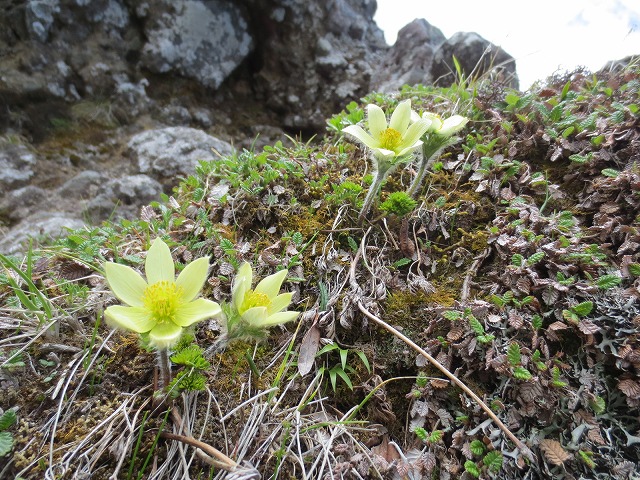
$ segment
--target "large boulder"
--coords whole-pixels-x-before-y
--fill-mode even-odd
[[[398,33],[396,42],[383,58],[380,68],[375,71],[371,83],[371,89],[384,92],[399,90],[403,85],[428,84],[431,79],[431,68],[435,50],[447,39],[441,30],[431,25],[424,19],[416,19],[401,29]]]
[[[142,50],[142,64],[154,73],[178,73],[186,77],[193,78],[206,87],[218,88],[231,72],[237,68],[252,50],[254,42],[248,28],[248,24],[239,8],[235,4],[222,0],[155,0],[138,9],[139,13],[146,15],[144,30],[147,41]]]
[[[486,40],[475,32],[458,32],[441,44],[435,53],[431,70],[431,79],[436,85],[449,86],[456,81],[457,71],[452,57],[456,56],[465,77],[479,77],[485,74],[495,75],[497,81],[500,81],[513,88],[517,89],[519,85],[516,69],[515,59],[501,48]]]

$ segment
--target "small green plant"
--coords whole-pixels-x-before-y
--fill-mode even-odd
[[[332,193],[326,196],[327,202],[336,206],[340,206],[346,203],[359,207],[362,205],[362,201],[358,198],[363,189],[362,186],[350,181],[345,181],[341,183],[332,185],[333,191]]]
[[[486,450],[484,443],[479,440],[473,440],[469,446],[471,453],[476,457],[482,457],[482,460],[475,462],[471,460],[467,460],[464,465],[465,470],[470,474],[476,478],[479,478],[483,470],[495,475],[501,471],[504,459],[502,453],[496,450],[491,450],[485,454]]]
[[[576,324],[579,322],[580,318],[586,316],[592,311],[593,307],[593,302],[589,301],[585,301],[571,307],[562,311],[563,318],[571,323]]]
[[[13,437],[12,433],[7,430],[17,422],[17,416],[15,410],[9,409],[4,412],[0,418],[0,457],[7,455],[13,447]]]
[[[210,364],[204,357],[204,350],[193,342],[194,338],[190,335],[184,335],[174,349],[170,359],[173,364],[179,365],[185,367],[179,371],[167,387],[170,395],[174,398],[178,396],[183,391],[201,391],[205,389],[206,385],[206,378],[203,372],[210,368]]]
[[[348,355],[351,350],[342,348],[337,343],[333,342],[326,345],[316,353],[316,358],[331,352],[338,352],[340,359],[339,363],[335,364],[331,368],[324,366],[320,368],[320,375],[328,374],[331,385],[333,390],[336,391],[337,383],[337,378],[340,377],[350,390],[353,390],[353,385],[349,375],[350,375],[356,372],[355,368],[348,364]],[[358,356],[368,372],[371,372],[370,364],[364,352],[357,350],[353,352]]]
[[[417,203],[407,192],[393,192],[388,197],[380,206],[380,209],[388,213],[392,213],[400,217],[402,217],[410,213],[415,209]]]
[[[330,118],[327,122],[329,129],[340,133],[346,126],[357,124],[364,119],[364,110],[355,102],[353,101],[348,104],[342,112]]]

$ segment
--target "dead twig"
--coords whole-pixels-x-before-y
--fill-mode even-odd
[[[452,373],[441,364],[433,357],[407,337],[390,325],[370,312],[363,306],[361,302],[357,302],[360,310],[366,317],[375,322],[401,340],[427,359],[431,364],[439,370],[473,399],[487,414],[513,443],[517,446],[524,456],[534,463],[535,459],[531,450],[516,437],[508,428],[474,392]]]

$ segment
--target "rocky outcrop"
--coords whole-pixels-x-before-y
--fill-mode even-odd
[[[444,42],[435,53],[429,79],[437,85],[450,86],[456,79],[456,69],[453,59],[454,55],[458,61],[462,71],[466,77],[478,78],[485,74],[494,75],[497,81],[516,89],[519,85],[516,69],[516,63],[514,58],[503,50],[475,33],[463,32],[458,32]]]
[[[377,5],[375,0],[330,0],[319,2],[300,0],[6,0],[0,10],[0,231],[6,231],[0,250],[17,252],[27,235],[51,235],[60,231],[59,226],[138,216],[140,207],[172,189],[179,179],[191,174],[199,161],[230,153],[233,148],[257,148],[284,138],[285,133],[307,137],[324,131],[327,117],[376,88],[391,91],[406,83],[427,83],[434,78],[433,67],[439,53],[449,43],[439,30],[420,19],[403,29],[395,46],[391,50],[373,19]],[[463,50],[454,44],[456,55],[462,58]]]
[[[515,59],[503,50],[475,33],[460,32],[447,39],[438,28],[431,25],[424,19],[416,19],[399,31],[396,42],[383,58],[381,67],[372,78],[371,89],[387,92],[396,91],[404,85],[427,84],[435,84],[449,87],[456,79],[456,70],[453,60],[454,55],[458,61],[464,75],[477,77],[487,74],[494,75],[507,86],[518,88]]]

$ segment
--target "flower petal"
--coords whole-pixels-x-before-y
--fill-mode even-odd
[[[279,292],[282,284],[284,280],[288,273],[288,269],[283,269],[274,274],[270,275],[266,277],[261,281],[258,284],[254,290],[255,292],[260,293],[266,294],[269,299],[271,300],[275,299]]]
[[[263,324],[264,327],[268,327],[280,324],[283,324],[296,319],[299,316],[300,312],[290,311],[283,311],[285,312],[280,312],[269,316]]]
[[[207,278],[209,266],[209,256],[197,259],[186,266],[179,275],[176,281],[177,285],[182,288],[182,300],[185,302],[189,302],[195,298],[200,292]]]
[[[143,307],[143,298],[144,292],[148,285],[139,273],[127,266],[118,264],[111,262],[104,263],[105,277],[110,288],[116,297],[123,302],[133,307]]]
[[[284,293],[277,296],[273,299],[271,303],[268,307],[268,314],[271,315],[275,313],[279,312],[285,309],[290,304],[292,299],[293,293]]]
[[[156,322],[152,317],[149,311],[143,308],[137,307],[127,307],[118,305],[114,305],[107,308],[104,313],[108,324],[114,327],[138,333],[143,333],[148,332],[155,327]]]
[[[169,248],[159,236],[153,242],[147,254],[145,265],[145,273],[149,286],[161,281],[167,281],[171,282],[175,281],[175,266]]]
[[[239,310],[244,300],[246,292],[250,289],[252,281],[252,270],[251,266],[248,262],[244,262],[239,268],[232,285],[232,302],[237,311]]]
[[[253,307],[245,311],[242,315],[242,320],[246,322],[253,327],[263,327],[268,317],[267,311],[267,307],[262,306],[260,307]]]
[[[368,126],[370,131],[373,138],[378,139],[381,133],[387,129],[387,122],[386,117],[383,110],[378,106],[370,103],[367,107],[367,112]]]
[[[173,322],[182,327],[186,327],[199,321],[214,317],[221,313],[221,306],[217,303],[207,299],[200,298],[191,302],[180,305],[176,310]]]
[[[364,144],[370,148],[376,148],[380,145],[379,141],[375,139],[361,128],[360,126],[355,125],[351,125],[346,127],[341,131],[348,133]]]
[[[408,127],[411,119],[411,100],[407,100],[402,102],[397,106],[392,115],[390,121],[389,127],[394,129],[399,132],[404,136],[404,134]]]
[[[166,349],[176,344],[183,332],[183,328],[171,322],[165,322],[155,326],[149,333],[149,344],[158,349]]]
[[[443,123],[439,115],[429,112],[425,112],[422,114],[422,118],[426,120],[429,120],[430,122],[429,132],[436,132],[442,127],[442,123]]]
[[[442,136],[451,136],[461,130],[465,126],[469,119],[460,115],[454,115],[446,119],[443,123],[441,128],[436,132]]]
[[[421,119],[411,125],[408,129],[403,137],[401,148],[413,148],[417,147],[416,142],[418,142],[420,138],[425,133],[429,130],[430,125],[430,121],[425,119]]]

